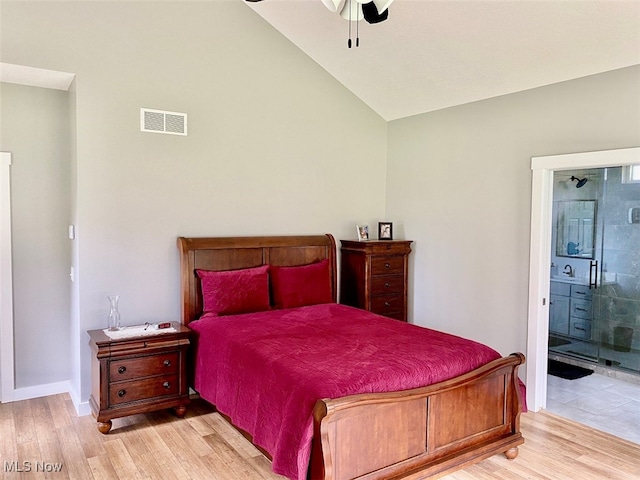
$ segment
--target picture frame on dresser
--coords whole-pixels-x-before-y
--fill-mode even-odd
[[[393,240],[393,226],[392,222],[378,222],[378,240]]]
[[[368,225],[357,225],[356,227],[357,237],[358,241],[365,241],[369,240],[369,229]]]

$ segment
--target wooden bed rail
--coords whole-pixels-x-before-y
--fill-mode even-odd
[[[525,441],[520,434],[519,419],[521,408],[521,398],[517,372],[519,365],[524,364],[524,355],[516,353],[492,362],[464,375],[433,385],[400,392],[355,395],[334,400],[324,399],[317,402],[314,411],[314,441],[309,475],[310,479],[343,480],[353,479],[372,480],[395,478],[424,478],[449,472],[502,452],[511,460],[517,456],[517,447]]]

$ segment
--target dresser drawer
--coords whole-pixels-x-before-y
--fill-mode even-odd
[[[402,293],[404,290],[404,275],[389,275],[387,276],[377,276],[372,278],[372,289],[371,294],[372,296],[385,295],[391,293]]]
[[[111,382],[115,382],[142,377],[177,373],[179,364],[179,356],[178,352],[169,352],[156,355],[150,355],[114,361],[110,362],[110,366],[109,370]]]
[[[152,398],[177,394],[179,385],[178,379],[178,375],[166,375],[123,382],[113,383],[109,385],[109,399],[110,405],[114,405],[141,400],[147,400]]]
[[[371,259],[371,276],[384,275],[404,275],[404,265],[405,259],[401,256],[373,256]]]
[[[387,295],[383,296],[373,297],[371,300],[371,311],[374,313],[386,316],[391,316],[392,313],[398,312],[402,312],[404,307],[403,302],[404,299],[402,295]]]

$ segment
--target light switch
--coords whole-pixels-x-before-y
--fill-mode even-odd
[[[75,239],[75,226],[73,225],[69,225],[68,230],[69,239]]]

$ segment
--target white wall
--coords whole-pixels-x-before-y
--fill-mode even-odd
[[[70,217],[70,198],[69,127],[67,111],[67,92],[63,91],[1,83],[0,90],[2,97],[0,141],[4,150],[12,152],[11,183],[14,330],[15,372],[15,388],[20,389],[68,381],[70,369],[69,314],[70,296],[69,267],[71,259],[67,227]]]
[[[531,201],[531,156],[640,146],[640,66],[619,70],[391,122],[388,129],[389,145],[387,185],[387,218],[403,225],[406,238],[415,240],[411,277],[412,318],[415,323],[470,337],[491,345],[503,354],[526,350],[527,303]]]
[[[77,278],[77,310],[71,324],[77,325],[79,340],[72,339],[72,347],[79,349],[80,372],[71,375],[81,401],[87,401],[90,388],[90,354],[85,330],[104,327],[108,310],[107,294],[120,293],[123,324],[180,319],[176,236],[332,233],[338,238],[355,238],[355,223],[378,221],[384,214],[386,178],[386,123],[240,1],[214,2],[29,2],[3,3],[1,23],[2,61],[75,73],[76,171],[75,219],[78,233],[73,260]],[[190,135],[183,137],[139,132],[139,109],[143,107],[188,113]]]

